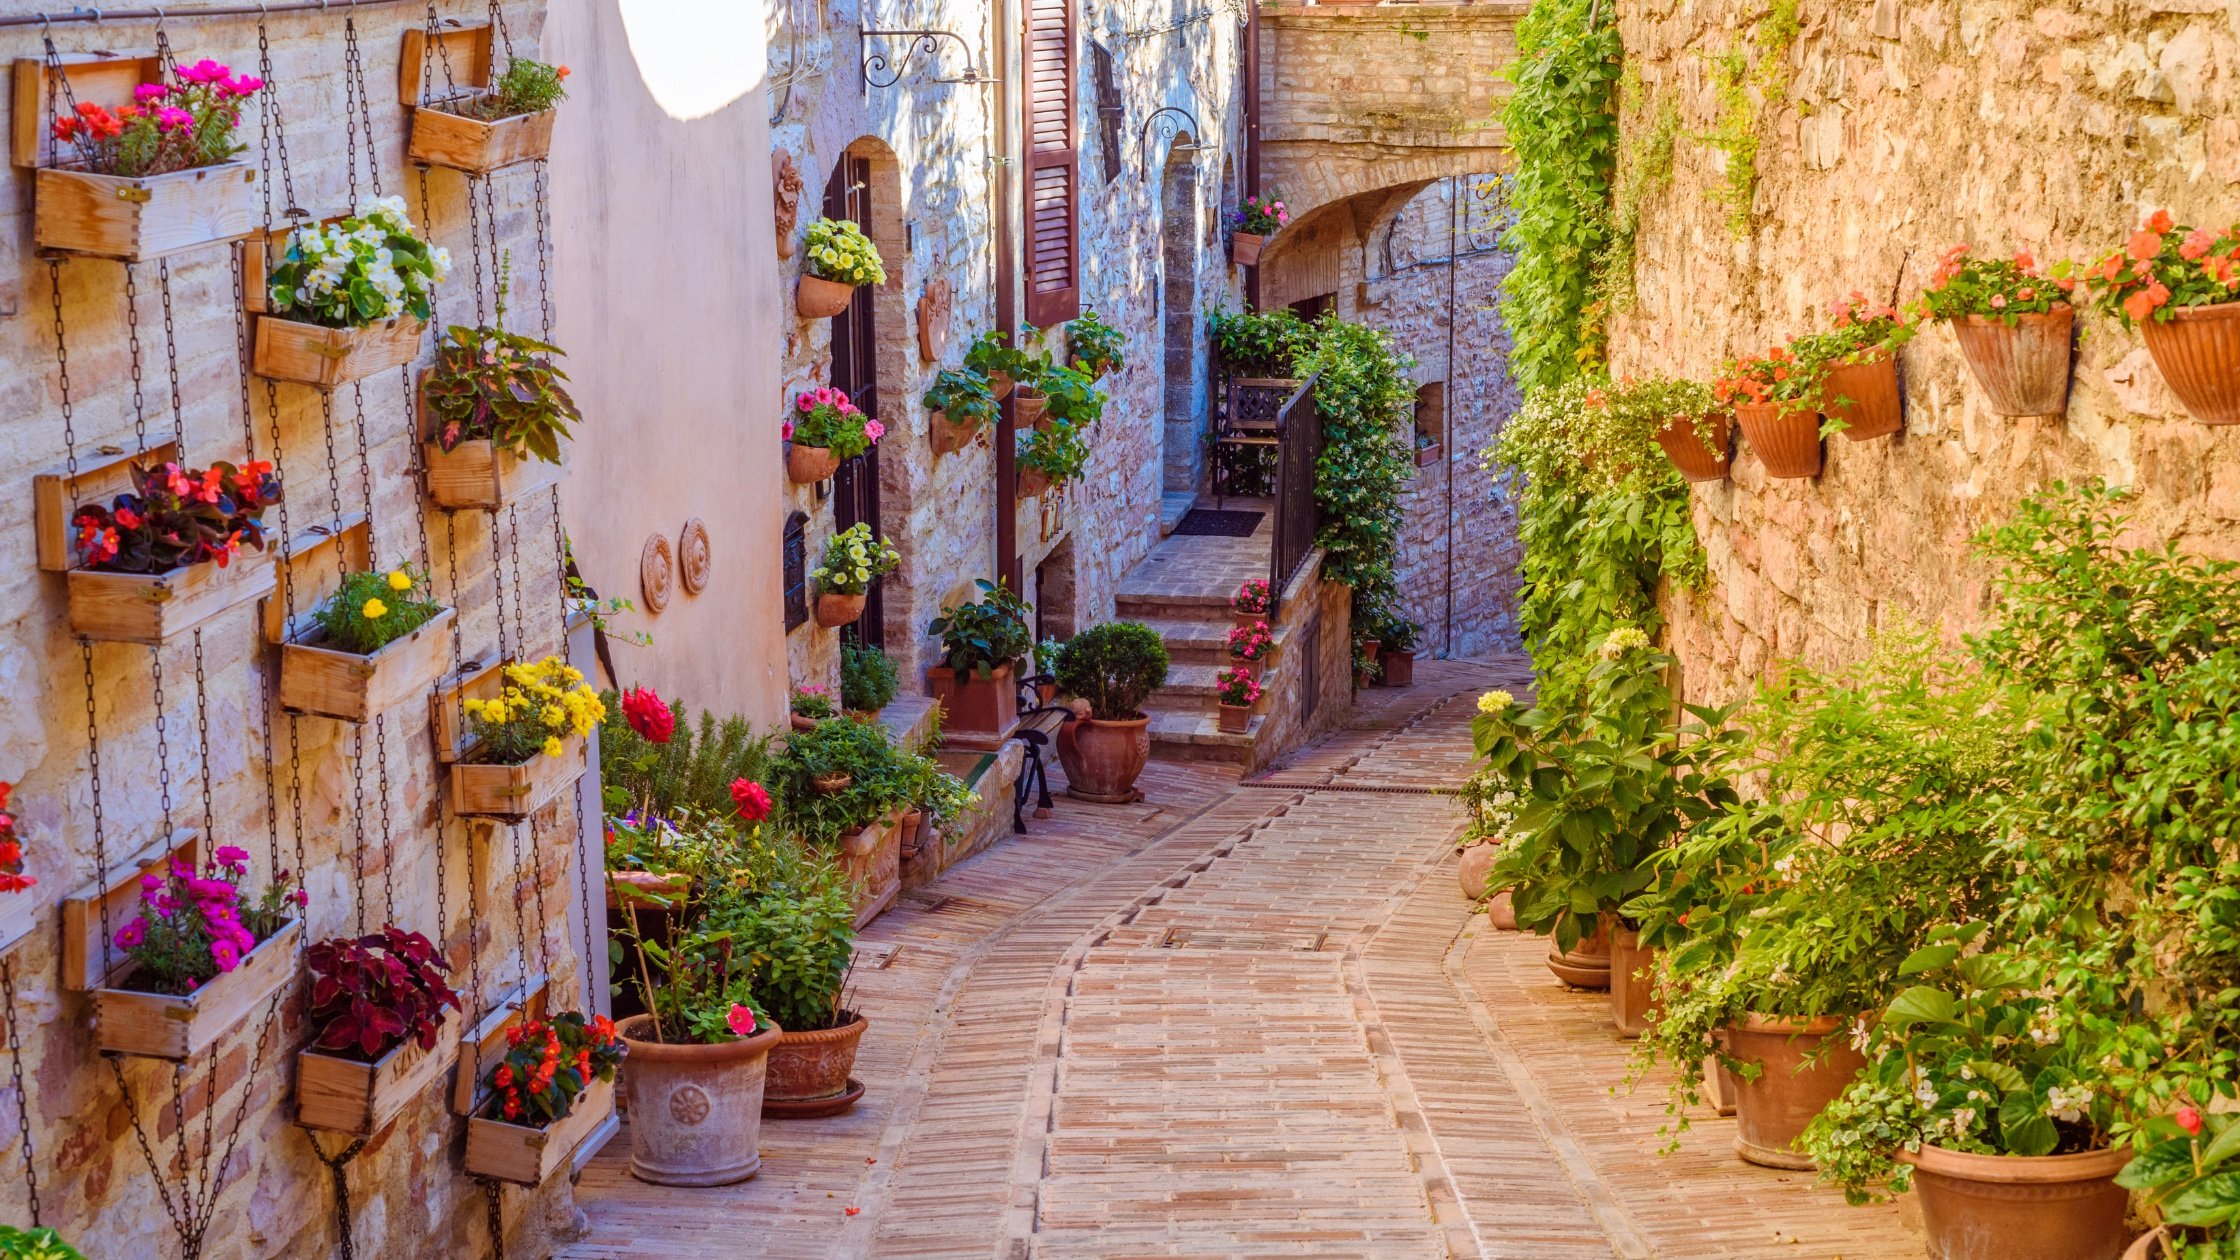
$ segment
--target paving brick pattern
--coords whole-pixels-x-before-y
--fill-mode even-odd
[[[1460,822],[1452,801],[1419,790],[1451,783],[1469,767],[1468,724],[1480,689],[1530,685],[1520,664],[1423,663],[1414,690],[1363,692],[1358,722],[1248,787],[1217,766],[1156,763],[1145,777],[1146,802],[1120,810],[1061,801],[1055,816],[910,894],[865,934],[853,1002],[873,1017],[856,1073],[872,1088],[850,1115],[765,1125],[759,1178],[714,1192],[659,1190],[628,1178],[622,1138],[589,1167],[579,1188],[591,1233],[559,1254],[577,1260],[766,1256],[1050,1257],[1745,1257],[1870,1260],[1921,1255],[1921,1242],[1896,1208],[1853,1210],[1805,1177],[1748,1168],[1728,1154],[1732,1123],[1701,1119],[1674,1156],[1661,1157],[1662,1089],[1613,1093],[1627,1059],[1599,996],[1568,992],[1545,971],[1539,942],[1493,931],[1460,898],[1447,842]]]

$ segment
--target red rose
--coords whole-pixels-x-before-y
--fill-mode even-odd
[[[744,820],[750,822],[760,822],[768,816],[771,806],[771,798],[760,783],[741,777],[730,785],[730,791],[739,815]]]
[[[625,717],[632,729],[649,741],[658,744],[665,744],[671,741],[675,724],[674,716],[669,707],[651,688],[631,688],[622,696],[621,705]]]

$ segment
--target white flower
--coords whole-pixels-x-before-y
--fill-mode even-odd
[[[1643,650],[1651,646],[1647,634],[1637,627],[1628,625],[1612,630],[1598,650],[1598,655],[1607,660],[1615,660],[1629,650]]]
[[[1933,1107],[1938,1099],[1938,1093],[1931,1083],[1924,1079],[1917,1083],[1914,1095],[1917,1102],[1924,1108]]]
[[[2094,1091],[2087,1083],[2069,1087],[2053,1087],[2048,1092],[2047,1113],[2056,1120],[2074,1123],[2082,1120],[2086,1109],[2092,1102]]]

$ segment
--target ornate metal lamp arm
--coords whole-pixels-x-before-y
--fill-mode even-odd
[[[1188,133],[1193,139],[1193,148],[1204,132],[1202,125],[1188,109],[1175,106],[1163,106],[1147,117],[1141,134],[1142,176],[1148,179],[1153,151],[1152,132],[1156,126],[1161,140],[1170,140],[1187,127]]]
[[[862,66],[866,89],[893,87],[906,74],[913,57],[922,52],[930,59],[939,56],[943,40],[953,41],[965,57],[965,68],[961,76],[951,78],[935,77],[929,81],[937,83],[986,83],[995,81],[993,76],[983,75],[974,62],[971,49],[962,36],[943,30],[866,30],[859,31],[865,50]],[[892,58],[884,51],[872,51],[869,45],[874,38],[906,40],[898,59]]]

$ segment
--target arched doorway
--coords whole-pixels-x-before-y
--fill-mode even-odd
[[[1197,330],[1197,280],[1199,264],[1199,195],[1194,138],[1179,134],[1164,166],[1161,197],[1161,326],[1163,337],[1163,395],[1162,490],[1169,495],[1196,495],[1205,470],[1204,404],[1206,393]]]

